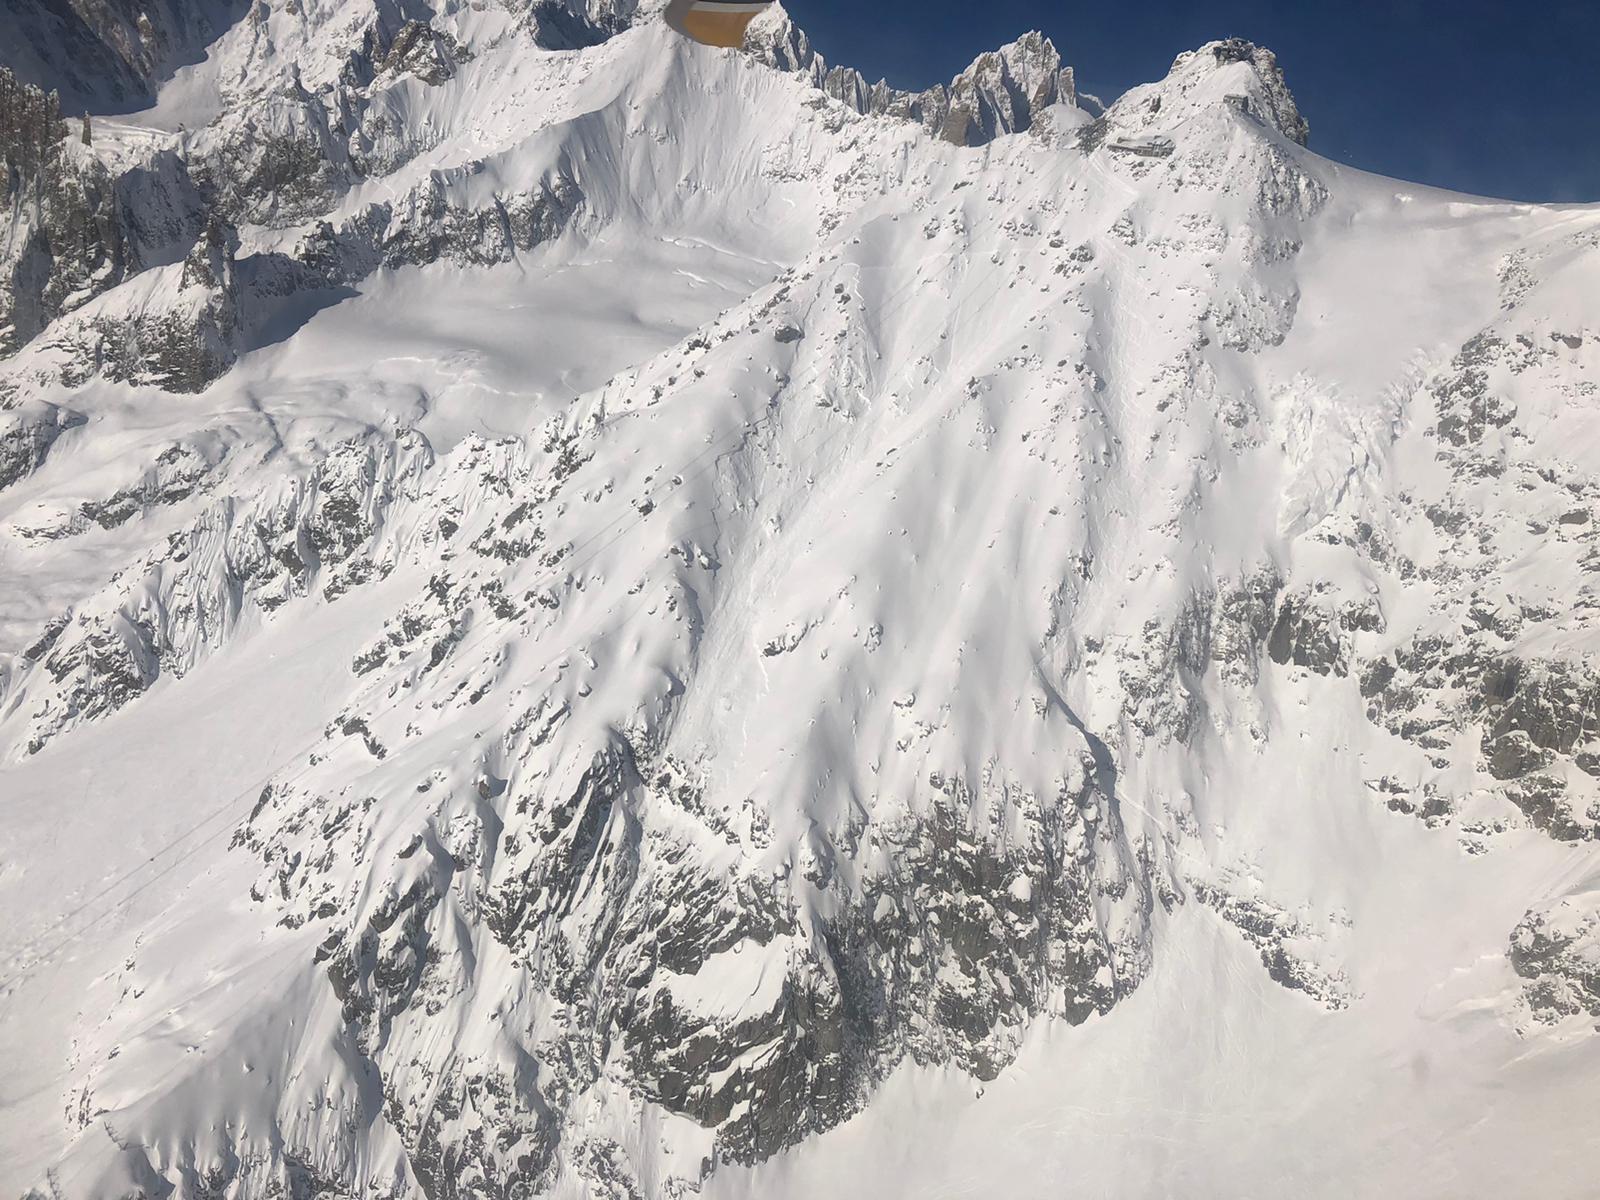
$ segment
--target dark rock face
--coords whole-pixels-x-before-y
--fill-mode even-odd
[[[941,95],[942,102],[928,105],[922,119],[932,123],[939,108],[945,109],[937,128],[938,137],[957,145],[981,145],[1003,134],[1028,130],[1048,106],[1060,103],[1074,106],[1076,98],[1071,69],[1065,67],[1051,42],[1038,33],[1031,33],[1010,46],[981,56]]]
[[[93,719],[122,707],[152,685],[159,672],[160,649],[157,632],[138,616],[118,614],[111,619],[75,629],[71,638],[58,640],[41,658],[40,664],[59,687],[59,715],[72,719]],[[35,735],[28,744],[29,753],[35,753],[45,745],[45,737]]]
[[[669,991],[657,991],[648,1010],[627,1015],[622,1030],[628,1055],[646,1093],[670,1111],[686,1115],[704,1126],[717,1128],[722,1151],[733,1161],[758,1162],[799,1140],[806,1133],[831,1127],[851,1112],[843,1004],[837,988],[815,960],[792,967],[771,1010],[730,1021],[714,1021],[676,1007]]]
[[[1317,938],[1303,929],[1292,915],[1261,899],[1236,896],[1214,885],[1195,883],[1194,899],[1214,910],[1231,925],[1238,929],[1257,951],[1270,977],[1281,986],[1305,993],[1328,1009],[1337,1010],[1347,1007],[1351,998],[1348,982],[1340,975],[1330,973],[1302,956],[1299,948],[1314,946]]]
[[[1452,361],[1451,370],[1436,383],[1433,389],[1438,408],[1438,437],[1454,446],[1462,447],[1481,442],[1487,430],[1503,428],[1516,418],[1516,409],[1491,388],[1486,368],[1504,359],[1508,352],[1507,344],[1498,337],[1484,332],[1466,343]]]
[[[1214,600],[1215,616],[1208,626],[1203,641],[1182,656],[1192,669],[1203,672],[1206,660],[1217,663],[1238,681],[1253,683],[1258,676],[1260,664],[1260,650],[1274,626],[1273,610],[1283,584],[1275,571],[1263,569],[1239,585],[1223,592]]]
[[[17,351],[58,318],[77,310],[147,266],[172,258],[174,248],[192,241],[204,229],[203,202],[176,156],[167,151],[117,177],[67,137],[56,98],[19,83],[11,73],[0,67],[0,152],[4,158],[4,201],[15,216],[7,249],[0,257],[0,357]]]
[[[236,335],[240,321],[240,284],[234,269],[239,240],[231,226],[213,217],[181,265],[177,305],[126,317],[100,317],[91,322],[79,345],[80,357],[63,375],[68,383],[81,383],[98,373],[110,379],[155,385],[176,393],[199,392],[230,368],[237,354]]]
[[[1508,957],[1517,974],[1528,981],[1522,996],[1533,1019],[1550,1025],[1581,1013],[1600,1020],[1600,896],[1589,893],[1566,898],[1528,913],[1511,934]]]
[[[781,69],[809,74],[819,89],[859,113],[885,116],[917,123],[939,139],[961,146],[983,145],[1002,135],[1030,130],[1048,108],[1057,104],[1076,106],[1077,98],[1072,69],[1064,65],[1054,45],[1040,33],[1029,33],[1015,43],[983,55],[953,81],[916,94],[893,89],[884,81],[871,85],[856,69],[841,67],[829,68],[798,27],[786,22],[764,32],[753,27],[747,49],[759,59]]]
[[[140,513],[157,506],[175,504],[187,498],[203,485],[211,466],[190,447],[178,443],[158,454],[152,467],[137,485],[122,489],[103,499],[86,501],[80,507],[80,514],[102,528],[116,528]]]
[[[1548,370],[1559,370],[1563,341],[1494,327],[1471,337],[1426,385],[1438,419],[1426,432],[1450,480],[1440,496],[1418,506],[1447,551],[1422,569],[1409,562],[1393,564],[1433,591],[1435,602],[1458,626],[1459,634],[1417,636],[1383,657],[1362,661],[1358,670],[1369,718],[1427,752],[1432,768],[1441,771],[1465,754],[1474,757],[1485,786],[1520,811],[1526,822],[1560,840],[1588,840],[1600,835],[1600,804],[1580,760],[1600,714],[1600,679],[1584,661],[1522,649],[1537,631],[1558,629],[1594,605],[1577,575],[1558,606],[1522,598],[1514,591],[1485,589],[1484,581],[1510,578],[1514,562],[1541,548],[1562,565],[1569,559],[1561,544],[1588,522],[1561,520],[1569,512],[1589,513],[1588,505],[1574,509],[1571,499],[1590,495],[1582,477],[1563,481],[1552,463],[1526,462],[1516,397]],[[1430,783],[1418,797],[1405,788],[1383,788],[1390,807],[1424,816],[1431,823],[1452,821],[1459,800]],[[1503,478],[1547,516],[1522,523],[1502,520],[1471,498]]]
[[[1282,665],[1290,664],[1305,667],[1319,674],[1348,675],[1347,652],[1340,638],[1338,622],[1334,615],[1303,596],[1290,596],[1283,599],[1267,645],[1268,652],[1273,661]]]
[[[1535,660],[1501,656],[1481,642],[1457,646],[1426,638],[1402,650],[1391,660],[1379,660],[1364,667],[1362,686],[1371,719],[1433,753],[1442,761],[1455,744],[1450,732],[1462,719],[1476,724],[1484,772],[1506,786],[1503,794],[1537,826],[1560,840],[1587,840],[1600,834],[1600,813],[1572,807],[1567,798],[1569,787],[1558,765],[1576,759],[1600,709],[1600,677],[1564,660]]]
[[[83,422],[82,417],[52,405],[30,404],[8,411],[0,403],[0,489],[4,489],[30,474],[40,466],[61,434]]]
[[[471,266],[503,262],[557,236],[581,209],[583,194],[565,173],[526,193],[499,197],[487,208],[465,208],[451,193],[449,180],[434,177],[400,202],[374,205],[336,229],[324,223],[303,239],[293,258],[275,252],[239,258],[239,241],[227,212],[267,223],[321,211],[345,184],[331,175],[322,144],[248,131],[193,166],[194,179],[170,151],[114,180],[94,161],[74,165],[61,150],[60,124],[46,99],[20,88],[10,152],[17,204],[45,219],[21,225],[18,251],[0,262],[0,325],[0,351],[14,352],[52,326],[59,378],[74,387],[98,376],[184,392],[201,391],[230,368],[256,328],[307,289],[343,287],[384,266],[419,265],[445,259]],[[177,238],[190,239],[170,286],[132,311],[107,310],[73,320],[72,312],[154,261],[175,258]],[[247,146],[251,166],[232,163],[217,184],[219,162],[227,164],[231,145]]]
[[[466,265],[490,265],[506,261],[557,236],[581,209],[582,192],[569,176],[558,173],[534,190],[498,198],[492,207],[466,209],[452,200],[444,183],[437,178],[408,197],[402,205],[380,204],[357,216],[334,237],[332,251],[342,274],[359,276],[379,264],[386,266],[418,265],[444,260]]]
[[[363,126],[372,85],[406,74],[432,84],[446,82],[469,53],[447,34],[419,21],[394,21],[380,13],[351,54],[341,87],[313,95],[297,82],[229,113],[204,132],[114,173],[68,132],[59,100],[0,68],[0,197],[16,216],[0,256],[0,358],[17,352],[50,330],[59,352],[44,371],[76,386],[97,375],[181,391],[199,391],[228,369],[257,326],[283,307],[282,298],[304,289],[348,285],[384,265],[419,264],[446,258],[476,264],[502,261],[549,239],[566,226],[583,199],[568,174],[558,172],[542,187],[468,209],[451,192],[451,181],[432,177],[411,195],[374,207],[306,242],[302,261],[258,253],[238,262],[235,223],[288,227],[328,210],[360,177],[397,166],[373,148],[370,136],[384,125]],[[185,258],[173,295],[143,301],[139,311],[101,311],[74,323],[64,319],[137,274]],[[114,5],[87,17],[115,25]],[[618,29],[631,17],[631,11],[606,18]]]
[[[523,21],[540,45],[553,50],[571,50],[599,44],[629,26],[635,18],[638,6],[637,0],[533,0],[532,4],[515,6],[523,15]]]
[[[279,227],[290,226],[327,211],[357,176],[349,157],[347,142],[334,128],[335,120],[324,97],[313,96],[295,82],[261,106],[231,115],[231,119],[214,127],[214,135],[197,148],[189,170],[212,204],[230,220]]]
[[[1170,136],[1182,123],[1207,111],[1228,113],[1233,119],[1260,126],[1293,143],[1305,146],[1310,131],[1290,92],[1274,55],[1269,50],[1238,39],[1229,39],[1177,56],[1165,80],[1131,89],[1077,133],[1077,145],[1087,153],[1103,147],[1128,159],[1163,159],[1168,157]],[[1273,146],[1280,161],[1277,180],[1268,176],[1263,182],[1275,186],[1296,172],[1283,157],[1281,147]],[[1131,162],[1130,167],[1148,169],[1152,164]]]
[[[55,316],[123,279],[127,254],[110,180],[102,168],[71,153],[57,97],[21,83],[10,71],[0,66],[0,168],[5,172],[0,200],[18,219],[0,264],[0,355],[8,354],[35,336]]]
[[[182,64],[199,60],[206,45],[242,17],[250,6],[245,0],[87,0],[29,0],[10,7],[0,20],[0,43],[14,37],[20,63],[35,63],[43,75],[28,81],[60,89],[73,111],[128,112],[144,107],[154,98],[155,87]]]
[[[378,71],[411,74],[432,85],[441,84],[454,76],[458,64],[468,53],[448,35],[414,19],[402,26],[378,61]]]
[[[857,1112],[881,1078],[906,1055],[925,1063],[954,1062],[985,1080],[1009,1063],[1028,1019],[1047,1012],[1076,1023],[1108,1010],[1148,966],[1141,930],[1151,902],[1131,863],[1105,873],[1120,836],[1094,788],[1039,808],[1023,800],[1027,841],[1003,851],[966,817],[971,797],[956,781],[935,780],[933,815],[874,830],[892,867],[857,893],[814,871],[808,881],[837,896],[840,911],[817,927],[799,921],[796,890],[756,874],[713,868],[697,846],[668,831],[684,816],[707,821],[704,832],[734,846],[671,763],[640,769],[650,756],[641,748],[618,743],[591,761],[569,794],[485,777],[470,804],[475,834],[448,846],[418,837],[401,854],[411,879],[318,951],[355,1043],[381,1072],[385,1046],[467,980],[443,896],[484,889],[484,922],[522,967],[521,986],[557,1004],[563,1032],[527,1050],[537,1066],[505,1089],[493,1126],[497,1150],[474,1161],[485,1182],[501,1190],[539,1179],[554,1144],[570,1136],[558,1106],[600,1077],[608,1047],[616,1047],[638,1093],[715,1131],[720,1157],[756,1162]],[[305,835],[332,851],[365,823],[370,805],[277,791],[266,793],[236,840],[263,858],[257,899],[282,906],[289,925],[344,906]],[[730,997],[721,979],[742,958],[776,974],[739,1011],[702,1008],[699,976],[710,976],[704,995]],[[566,716],[559,710],[531,720],[515,757],[527,758],[559,733]],[[428,1119],[406,1118],[425,1169],[466,1149],[432,1144]],[[1111,932],[1103,907],[1121,897],[1139,914],[1121,938]],[[389,1101],[400,1113],[418,1081],[394,1079]]]
[[[1600,677],[1564,661],[1541,662],[1507,658],[1491,664],[1481,678],[1481,699],[1477,702],[1492,720],[1485,732],[1485,744],[1516,735],[1525,745],[1569,756],[1581,740],[1594,732],[1596,716],[1600,713]]]

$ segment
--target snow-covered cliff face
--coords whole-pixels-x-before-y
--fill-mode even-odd
[[[779,69],[803,73],[832,98],[859,113],[890,116],[919,123],[931,135],[956,145],[979,145],[1005,134],[1032,129],[1057,103],[1076,110],[1078,100],[1072,69],[1064,65],[1053,43],[1035,31],[995,52],[983,54],[949,85],[939,85],[918,94],[893,89],[885,80],[872,85],[853,67],[828,66],[781,6],[774,6],[754,21],[747,35],[748,50],[755,58]]]
[[[1575,1135],[1594,1076],[1600,997],[1600,676],[1596,664],[1600,208],[1492,204],[1364,176],[1317,158],[1272,54],[1234,40],[1179,56],[1169,77],[1088,113],[1052,45],[1032,34],[918,98],[822,64],[781,12],[755,26],[747,55],[684,44],[640,5],[273,3],[254,5],[138,119],[58,130],[49,99],[8,78],[0,425],[0,885],[4,906],[4,1183],[58,1196],[922,1194],[937,1184],[976,1195],[1258,1190],[1583,1193],[1592,1177]]]
[[[58,0],[23,0],[0,11],[0,43],[6,47],[4,59],[28,83],[58,91],[74,116],[85,110],[126,112],[146,107],[154,97],[156,87],[180,67],[204,57],[205,47],[235,23],[249,8],[242,0]]]

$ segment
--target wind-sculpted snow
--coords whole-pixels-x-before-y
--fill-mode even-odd
[[[1594,633],[1600,211],[1476,202],[1362,176],[1317,158],[1272,54],[1242,41],[1211,42],[1100,112],[1078,109],[1070,69],[1038,34],[984,57],[948,88],[909,98],[822,63],[781,12],[753,26],[751,55],[683,44],[625,3],[405,11],[303,0],[253,7],[135,123],[96,126],[90,144],[18,135],[33,197],[61,197],[65,170],[124,200],[9,217],[16,231],[90,228],[76,251],[8,274],[14,339],[1,378],[0,588],[0,750],[7,808],[0,890],[20,921],[4,952],[4,1183],[58,1196],[917,1194],[971,1176],[970,1194],[1475,1193],[1583,1194],[1591,1170],[1569,1147],[1593,1077],[1600,696]]]
[[[395,497],[431,458],[425,439],[410,434],[395,440],[353,439],[332,448],[304,479],[284,479],[264,495],[215,497],[212,465],[182,442],[159,455],[152,470],[135,486],[81,506],[80,517],[106,527],[118,526],[154,505],[174,505],[198,494],[213,500],[186,530],[172,534],[143,560],[123,570],[106,593],[60,618],[27,655],[34,665],[7,700],[9,709],[27,716],[27,750],[32,753],[81,721],[103,717],[132,700],[164,674],[181,675],[228,638],[244,617],[272,610],[316,586],[329,601],[391,568],[367,554]]]

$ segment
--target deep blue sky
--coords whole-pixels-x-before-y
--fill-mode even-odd
[[[1542,201],[1600,201],[1600,0],[1345,0],[1329,4],[1294,0],[1118,0],[1083,5],[1041,0],[786,0],[786,6],[830,62],[854,65],[871,77],[918,89],[951,78],[978,54],[1035,27],[1048,34],[1077,73],[1080,88],[1110,99],[1132,85],[1162,77],[1177,53],[1219,37],[1241,36],[1274,49],[1311,128],[1311,147],[1324,155],[1390,176],[1484,195]]]

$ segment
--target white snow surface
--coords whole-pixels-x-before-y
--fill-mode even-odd
[[[0,367],[18,401],[81,415],[38,468],[0,494],[0,1192],[68,1197],[274,1195],[288,1154],[341,1195],[425,1195],[416,1126],[471,1081],[434,1130],[447,1147],[559,1121],[562,1135],[535,1194],[684,1196],[1593,1196],[1600,1013],[1542,1003],[1511,959],[1513,929],[1538,910],[1600,971],[1600,787],[1592,767],[1600,712],[1539,770],[1560,780],[1568,833],[1487,767],[1486,716],[1418,667],[1422,736],[1372,716],[1363,670],[1425,642],[1488,637],[1467,613],[1511,613],[1493,653],[1594,678],[1600,520],[1600,207],[1494,203],[1370,176],[1323,160],[1277,129],[1259,67],[1203,49],[1112,108],[1095,149],[1082,113],[969,150],[839,105],[798,76],[682,41],[650,21],[584,50],[540,50],[502,9],[461,3],[431,16],[472,54],[446,82],[379,81],[393,168],[358,181],[316,218],[240,228],[242,254],[289,248],[316,226],[432,193],[477,210],[566,172],[584,199],[559,236],[492,266],[449,259],[379,269],[343,290],[295,298],[197,395],[55,373],[51,330]],[[636,990],[724,1030],[832,985],[820,931],[852,912],[900,912],[898,832],[953,802],[974,841],[1020,846],[1034,811],[1084,820],[1084,876],[1113,1004],[1071,1020],[1056,998],[1012,1009],[981,1041],[995,1069],[978,1071],[949,1031],[921,1028],[838,1115],[748,1162],[631,1068],[621,1032],[585,1043],[594,1067],[576,1085],[549,1064],[591,999],[556,997],[540,939],[603,940],[592,900],[630,860],[651,929],[722,901],[650,891],[690,865],[723,896],[777,895],[793,921],[767,940],[732,935],[689,971],[660,966]],[[221,137],[255,92],[333,82],[365,6],[271,0],[165,86],[156,109],[104,129],[108,163]],[[499,937],[490,918],[507,889],[545,869],[541,838],[595,765],[628,746],[639,778],[605,815],[577,899],[530,933]],[[1226,597],[1269,575],[1268,630],[1291,596],[1334,616],[1336,669],[1223,646]],[[357,1032],[317,948],[361,943],[418,971],[406,1002]],[[1515,416],[1469,411],[1458,444],[1441,399],[1474,338],[1490,338],[1487,391]],[[60,323],[137,310],[176,288],[173,266],[138,275]],[[1287,986],[1230,912],[1268,912],[1299,984]],[[405,958],[399,900],[427,884],[426,960]],[[953,956],[927,978],[954,995],[974,986]],[[1040,885],[1020,873],[995,889],[1026,910]],[[122,494],[134,511],[109,527],[83,513]],[[483,1150],[460,1194],[491,1194]],[[118,693],[108,661],[138,677]]]

